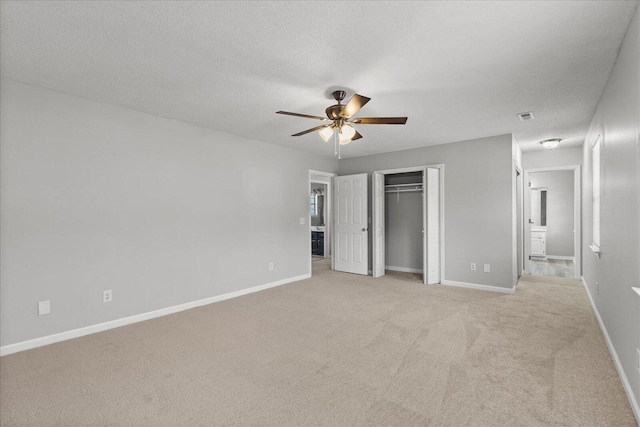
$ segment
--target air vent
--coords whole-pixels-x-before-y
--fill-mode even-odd
[[[531,112],[526,112],[522,113],[518,113],[517,116],[519,117],[520,121],[524,121],[533,120],[534,118],[534,114]]]

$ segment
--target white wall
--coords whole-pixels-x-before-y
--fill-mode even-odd
[[[525,169],[554,167],[580,165],[582,164],[582,146],[575,147],[557,148],[550,150],[527,151],[522,153],[522,167]]]
[[[513,169],[514,161],[511,134],[362,157],[340,160],[340,175],[367,173],[380,170],[444,163],[444,221],[445,280],[508,288],[514,285],[515,214]],[[491,264],[491,273],[484,273],[481,266],[485,263]],[[480,267],[475,271],[470,271],[470,265],[473,261]],[[369,253],[369,266],[373,264]],[[369,180],[371,190],[371,174]]]
[[[640,297],[632,291],[631,286],[640,286],[640,84],[640,8],[637,8],[598,106],[585,141],[583,152],[583,190],[582,194],[583,210],[583,277],[607,331],[628,385],[627,392],[635,403],[636,418],[640,424],[640,375],[636,369],[636,349],[640,349]],[[592,242],[592,145],[602,134],[601,161],[601,259],[597,257],[588,247]],[[596,282],[599,282],[599,293],[596,292]]]
[[[574,257],[574,170],[561,170],[530,173],[530,180],[532,188],[541,187],[547,189],[546,210],[546,255],[553,256]],[[531,206],[533,219],[536,204],[532,198]],[[537,220],[534,225],[538,226],[541,224]],[[538,210],[537,217],[541,216]]]
[[[2,346],[243,289],[309,273],[309,224],[299,225],[299,218],[309,218],[309,169],[337,172],[337,160],[226,134],[8,80],[1,79],[1,242],[0,333]],[[51,300],[51,315],[37,316],[37,301]],[[102,290],[113,289],[113,303],[102,303]],[[268,271],[268,262],[275,262],[275,271]]]

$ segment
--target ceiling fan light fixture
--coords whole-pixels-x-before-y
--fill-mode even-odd
[[[540,142],[541,145],[545,148],[549,149],[549,150],[554,148],[558,146],[558,145],[561,140],[560,138],[552,138],[554,139],[549,139],[541,141]]]
[[[330,139],[334,132],[334,128],[331,126],[327,127],[325,127],[325,128],[319,131],[319,134],[324,141],[326,142]]]
[[[345,145],[348,144],[355,135],[356,131],[355,130],[351,125],[345,124],[341,126],[339,136],[339,141],[341,145]]]

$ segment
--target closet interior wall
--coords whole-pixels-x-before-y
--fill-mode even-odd
[[[410,173],[390,174],[385,176],[385,237],[386,269],[404,271],[423,272],[423,237],[422,233],[423,221],[423,194],[421,189],[417,190],[411,186],[401,186],[399,191],[387,186],[393,185],[414,184],[422,186],[422,172],[408,172]]]

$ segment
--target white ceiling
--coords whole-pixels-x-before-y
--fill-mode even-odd
[[[409,116],[406,126],[356,125],[363,138],[346,146],[342,157],[353,157],[513,132],[524,150],[540,149],[537,141],[552,137],[563,137],[562,145],[581,145],[635,8],[637,1],[373,2],[48,2],[1,2],[1,73],[5,77],[225,132],[332,156],[334,148],[315,133],[296,138],[288,136],[321,123],[313,120],[276,115],[274,111],[285,110],[321,116],[332,102],[331,91],[337,88],[346,89],[348,98],[355,92],[373,98],[356,116]],[[515,113],[534,111],[535,121],[520,122]]]

